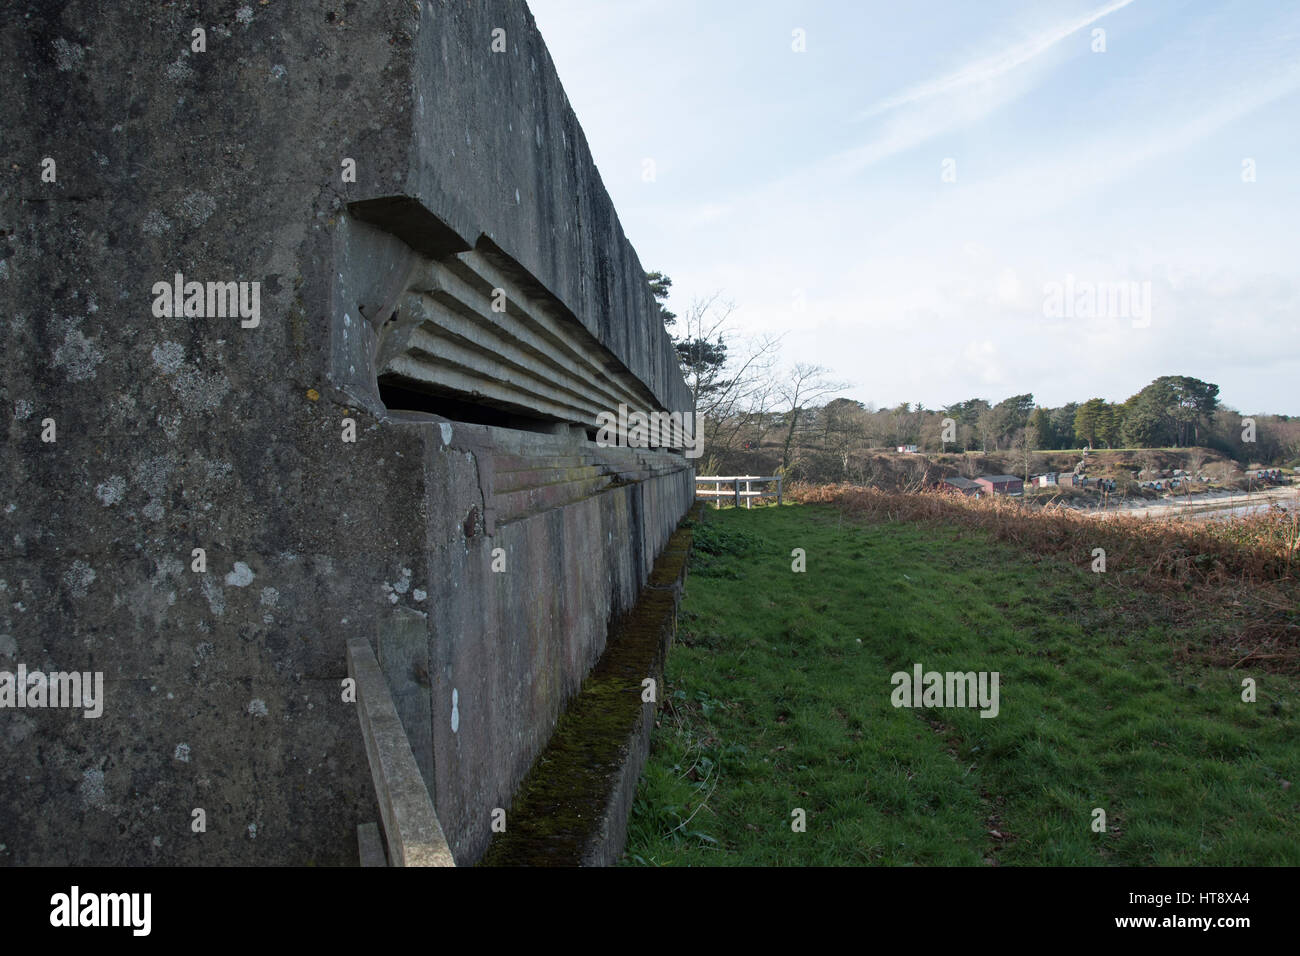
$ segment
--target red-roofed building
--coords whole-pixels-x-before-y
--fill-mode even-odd
[[[980,476],[974,480],[988,493],[1005,495],[1012,494],[1023,494],[1023,479],[1008,475],[994,475],[992,476]]]

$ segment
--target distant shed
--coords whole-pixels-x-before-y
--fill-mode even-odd
[[[966,478],[960,477],[943,478],[941,484],[947,488],[956,490],[965,495],[973,495],[977,494],[982,490],[982,486],[976,482]]]
[[[1007,495],[1012,494],[1023,494],[1023,483],[1022,479],[1009,475],[993,475],[991,476],[980,476],[974,480],[985,490],[993,494]]]

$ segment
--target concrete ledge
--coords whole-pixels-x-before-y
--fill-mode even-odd
[[[381,812],[389,859],[393,866],[455,866],[454,861],[380,667],[368,643],[359,637],[347,641],[348,673],[356,682],[357,707],[370,768]]]
[[[676,629],[676,613],[685,581],[691,534],[683,526],[668,541],[636,605],[612,626],[606,650],[556,725],[553,735],[519,788],[507,814],[507,831],[496,835],[481,863],[490,866],[602,866],[615,864],[623,852],[631,807],[648,752],[658,700],[662,698],[664,661]],[[642,702],[643,682],[648,677],[655,681],[656,703]]]
[[[360,220],[376,225],[401,239],[414,249],[426,256],[436,258],[466,251],[472,246],[415,198],[397,195],[353,201],[348,204],[349,212]]]
[[[358,825],[357,829],[359,858],[361,867],[387,867],[387,860],[383,844],[383,840],[378,827],[373,821]]]

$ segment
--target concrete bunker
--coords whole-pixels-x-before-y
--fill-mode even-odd
[[[441,561],[448,579],[476,579],[467,591],[453,584],[453,595],[491,590],[521,551],[533,553],[521,571],[534,576],[521,595],[508,594],[486,615],[474,608],[477,634],[455,634],[468,613],[442,589],[427,621],[378,622],[377,655],[456,861],[471,862],[487,847],[491,810],[510,806],[515,789],[549,736],[549,730],[604,650],[608,626],[631,609],[693,492],[691,464],[680,449],[596,444],[602,415],[623,408],[653,417],[671,414],[648,386],[530,271],[485,234],[464,242],[413,197],[353,201],[337,232],[336,302],[332,334],[333,373],[360,404],[370,405],[383,427],[416,427],[440,454],[426,465],[426,480],[439,481],[442,461],[448,465],[439,508],[456,518],[443,541],[431,542],[431,574]],[[487,692],[500,726],[519,740],[519,750],[478,765],[488,782],[465,780],[466,769],[453,759],[465,734],[475,734],[484,697],[457,681],[456,644],[482,667],[501,669],[503,656],[530,673],[508,692]],[[547,621],[522,611],[549,603],[543,592],[553,587],[563,592],[561,616]],[[617,542],[624,554],[609,564],[600,553]],[[560,660],[551,628],[566,630]],[[411,671],[431,676],[412,687]]]
[[[36,5],[22,29],[0,31],[0,68],[13,95],[0,99],[14,216],[5,224],[8,337],[0,356],[0,392],[15,410],[0,463],[0,568],[15,597],[0,604],[0,657],[48,655],[62,669],[105,673],[104,715],[74,724],[39,712],[10,718],[0,788],[10,823],[6,862],[117,865],[339,864],[357,861],[357,826],[380,818],[354,703],[340,698],[352,641],[368,643],[456,863],[475,862],[489,843],[492,809],[506,806],[605,645],[609,621],[633,603],[694,495],[690,461],[669,449],[597,446],[590,438],[601,410],[688,411],[692,404],[654,302],[527,5],[510,0],[365,4],[332,21],[284,3],[210,12],[213,53],[177,58],[187,39],[169,7],[95,4]],[[260,284],[259,320],[153,313],[154,285],[177,276]],[[43,156],[59,158],[56,183],[31,175]],[[40,440],[44,419],[57,420],[57,443]],[[206,810],[207,832],[190,829],[194,809]],[[355,443],[340,440],[340,420],[353,422]],[[207,572],[190,565],[194,548],[205,549]],[[511,38],[494,52],[493,30]]]

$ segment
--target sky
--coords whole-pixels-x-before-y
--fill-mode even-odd
[[[1245,413],[1300,413],[1300,3],[1293,0],[909,0],[901,3],[771,0],[528,0],[605,183],[644,268],[671,276],[673,312],[714,293],[733,303],[736,334],[782,334],[782,359],[825,365],[851,398],[885,407],[905,401],[936,408],[977,396],[995,401],[1029,391],[1045,407],[1096,397],[1122,402],[1160,374],[1190,375],[1219,384],[1222,402]]]

